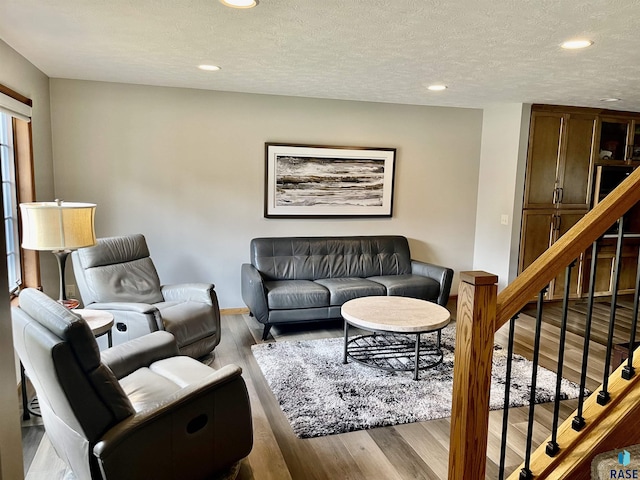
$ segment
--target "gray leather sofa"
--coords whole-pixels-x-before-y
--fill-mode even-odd
[[[343,303],[354,298],[376,295],[395,295],[424,299],[445,306],[449,298],[453,274],[452,269],[411,259],[408,241],[404,236],[347,236],[343,237],[292,237],[254,238],[250,244],[250,262],[241,266],[241,287],[243,300],[257,320],[264,324],[263,339],[267,338],[272,325],[279,324],[341,318],[340,310]]]
[[[14,346],[37,393],[46,433],[58,455],[80,480],[94,479],[137,480],[142,479],[173,480],[209,478],[236,470],[237,463],[251,452],[253,442],[251,410],[246,386],[238,366],[230,365],[215,370],[187,356],[180,356],[173,335],[164,331],[158,331],[104,351],[101,355],[90,328],[84,320],[38,290],[26,288],[19,296],[20,307],[12,309]]]

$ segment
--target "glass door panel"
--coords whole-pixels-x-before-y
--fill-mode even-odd
[[[600,146],[598,156],[600,160],[611,160],[624,161],[626,158],[626,150],[627,134],[629,125],[629,121],[603,120],[601,124]]]
[[[636,161],[640,161],[640,121],[634,121],[633,135],[632,142],[632,147],[631,160]]]

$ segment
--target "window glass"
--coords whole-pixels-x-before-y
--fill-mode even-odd
[[[0,166],[2,181],[2,194],[4,210],[3,212],[5,233],[8,279],[10,292],[15,292],[22,283],[21,273],[17,211],[18,207],[17,200],[17,191],[13,142],[12,120],[10,116],[0,112]]]

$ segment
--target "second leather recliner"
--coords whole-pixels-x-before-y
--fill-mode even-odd
[[[220,316],[217,298],[213,284],[194,283],[171,285],[162,285],[150,255],[145,238],[141,233],[124,236],[100,238],[95,246],[80,249],[72,253],[73,266],[79,292],[85,308],[108,311],[114,315],[113,345],[119,344],[157,330],[165,330],[173,334],[181,354],[199,358],[209,354],[220,342]]]

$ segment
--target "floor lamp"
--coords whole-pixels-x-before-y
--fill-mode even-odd
[[[66,300],[65,271],[66,259],[71,251],[83,247],[91,246],[96,244],[96,238],[94,228],[95,204],[65,202],[56,200],[51,202],[21,203],[20,208],[22,220],[22,247],[29,250],[50,251],[55,255],[58,263],[60,280],[59,291],[59,302],[70,309],[78,306],[78,300]],[[23,407],[23,420],[29,420],[29,413],[40,416],[40,408],[36,397],[27,402],[26,379],[24,369],[21,362],[21,387]]]
[[[66,260],[71,251],[79,248],[95,245],[96,241],[94,226],[96,204],[65,202],[58,200],[51,202],[21,203],[20,207],[22,219],[22,248],[41,251],[50,251],[55,255],[58,262],[60,280],[59,295],[59,302],[65,305],[70,305],[66,298],[65,275]]]

